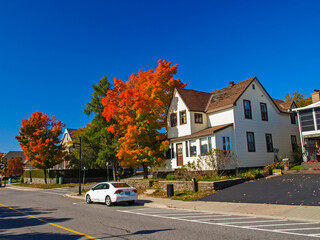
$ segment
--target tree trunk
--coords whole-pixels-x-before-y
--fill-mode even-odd
[[[141,165],[143,166],[144,178],[144,179],[148,179],[148,166],[144,163]]]
[[[117,181],[117,171],[116,160],[113,160],[113,165],[112,163],[113,167],[112,171],[113,169],[113,180],[116,181]]]
[[[47,173],[45,168],[44,170],[44,174],[45,180],[45,184],[47,184]]]

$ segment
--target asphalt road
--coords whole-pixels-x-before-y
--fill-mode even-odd
[[[0,239],[11,239],[16,240],[25,239],[40,240],[63,239],[69,240],[82,239],[173,239],[228,239],[232,240],[247,239],[303,239],[320,236],[320,224],[312,223],[299,223],[282,220],[262,219],[252,217],[210,214],[194,212],[179,211],[170,209],[154,209],[143,207],[144,201],[140,201],[134,206],[121,205],[113,207],[108,207],[103,204],[87,204],[83,201],[63,197],[62,195],[71,189],[42,190],[34,191],[23,191],[6,188],[0,188]],[[309,226],[302,232],[299,228]],[[306,233],[315,235],[306,235]]]
[[[205,201],[233,202],[246,203],[263,203],[276,204],[295,205],[320,206],[320,174],[288,174],[267,179],[263,178],[258,180],[236,185],[218,192],[200,199],[198,200]]]

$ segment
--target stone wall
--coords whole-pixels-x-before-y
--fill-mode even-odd
[[[159,188],[165,191],[166,191],[168,183],[169,184],[173,184],[174,186],[174,190],[177,191],[186,190],[193,191],[194,187],[194,182],[192,181],[157,181],[153,183],[153,181],[143,180],[122,180],[128,183],[130,185],[136,188],[140,188],[144,189],[150,187],[155,188]],[[236,179],[224,180],[213,182],[209,182],[199,181],[198,184],[198,189],[201,190],[221,190],[228,187],[245,182],[247,180],[242,178],[241,178]]]

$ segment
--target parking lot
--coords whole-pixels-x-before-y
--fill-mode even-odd
[[[265,178],[260,179],[233,186],[200,199],[200,201],[236,202],[239,203],[259,203],[276,204],[295,205],[318,206],[320,205],[320,174],[288,174],[267,179]]]

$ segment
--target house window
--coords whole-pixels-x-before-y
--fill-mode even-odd
[[[203,118],[201,113],[195,113],[194,115],[195,119],[195,123],[199,123],[202,124],[203,122]]]
[[[166,159],[171,159],[171,149],[169,148],[166,152],[165,157],[166,155]]]
[[[273,145],[272,136],[273,135],[269,134],[264,135],[266,136],[266,140],[267,152],[273,152]]]
[[[197,155],[196,144],[196,140],[192,140],[190,141],[189,142],[190,146],[189,150],[190,148],[190,155],[191,157],[195,157]]]
[[[206,138],[202,138],[200,139],[201,149],[201,154],[204,154],[208,152],[208,139]]]
[[[293,153],[296,149],[297,147],[297,140],[295,135],[291,135],[291,139],[292,149]]]
[[[261,115],[261,119],[264,121],[268,121],[267,105],[266,103],[265,103],[260,103]]]
[[[188,141],[185,141],[185,145],[186,155],[187,158],[189,156],[188,145]]]
[[[174,153],[174,145],[172,142],[171,147],[171,158],[175,158]]]
[[[252,84],[252,89],[255,90],[255,86],[256,85]]]
[[[185,109],[184,111],[181,111],[180,114],[180,125],[188,123],[187,122],[186,113]]]
[[[252,132],[247,132],[247,138],[248,152],[255,152],[255,144],[254,133]]]
[[[291,113],[290,117],[291,119],[291,124],[296,124],[296,113]]]
[[[320,108],[315,108],[316,119],[317,123],[317,129],[320,130]]]
[[[226,151],[231,149],[230,138],[231,137],[222,137],[223,145],[223,150],[225,150]]]
[[[171,127],[173,127],[177,126],[177,114],[176,113],[172,113],[170,116]]]
[[[308,109],[300,112],[300,119],[302,132],[307,131],[311,131],[315,130],[314,122],[313,113],[312,109]]]
[[[210,137],[208,137],[209,148],[209,152],[212,148],[212,138]]]
[[[251,104],[252,103],[248,100],[243,100],[244,106],[244,114],[246,119],[252,119]]]

